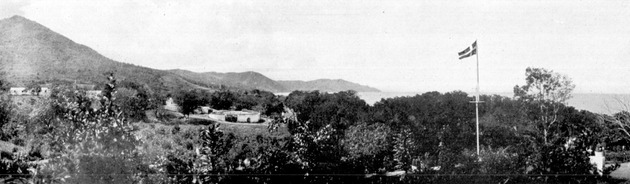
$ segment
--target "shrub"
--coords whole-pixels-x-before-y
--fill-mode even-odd
[[[607,161],[609,162],[618,163],[622,163],[629,162],[630,160],[630,151],[614,152],[610,151],[612,152],[606,152],[606,154],[605,156]]]
[[[180,128],[179,125],[174,125],[176,126],[172,128],[171,132],[172,134],[176,134],[180,132]]]
[[[53,155],[49,164],[45,168],[40,168],[40,172],[51,176],[51,180],[81,183],[131,183],[139,180],[138,176],[142,171],[138,168],[145,168],[136,149],[140,142],[132,132],[133,128],[119,110],[114,102],[115,98],[115,80],[112,75],[108,78],[110,82],[103,91],[105,98],[101,99],[101,108],[92,109],[92,100],[88,98],[85,92],[73,90],[69,88],[56,89],[51,96],[53,100],[51,109],[54,114],[45,114],[50,116],[41,118],[39,124],[43,127],[55,127],[40,137],[51,143]]]

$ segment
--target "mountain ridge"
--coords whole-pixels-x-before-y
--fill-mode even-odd
[[[360,92],[381,92],[378,89],[364,85],[359,84],[350,82],[342,79],[317,79],[315,80],[306,81],[296,80],[279,80],[278,82],[283,85],[287,88],[295,90],[307,91],[318,90],[323,91],[334,92],[343,91],[348,89]]]
[[[212,72],[198,73],[180,69],[162,70],[116,61],[106,57],[89,47],[76,42],[32,20],[17,15],[0,20],[0,66],[0,70],[6,77],[9,83],[15,86],[25,86],[31,83],[49,83],[53,81],[73,81],[81,83],[88,83],[100,85],[105,83],[105,76],[109,73],[114,72],[119,80],[128,81],[146,85],[157,91],[171,91],[185,89],[198,89],[215,90],[227,87],[242,89],[259,89],[274,92],[292,91],[293,88],[288,88],[280,82],[271,79],[257,72],[230,72],[226,73]],[[321,88],[322,91],[335,88]],[[348,86],[346,90],[356,90]]]

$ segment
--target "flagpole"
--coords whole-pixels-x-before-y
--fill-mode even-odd
[[[475,104],[476,108],[476,137],[477,155],[480,160],[480,147],[479,128],[479,110],[478,106],[480,102],[479,99],[479,62],[478,58],[479,52],[479,46],[476,40],[475,42],[477,47],[476,49],[477,69],[477,77],[476,96]]]
[[[479,47],[477,43],[477,39],[472,45],[472,50],[470,49],[471,47],[469,47],[462,51],[458,53],[459,57],[460,60],[468,57],[472,55],[476,55],[477,60],[476,67],[476,74],[477,80],[476,89],[475,100],[470,102],[471,103],[475,103],[476,123],[476,141],[477,155],[479,160],[481,160],[480,155],[480,141],[479,120],[479,103],[483,103],[483,101],[480,101],[480,97],[479,76],[479,51]]]

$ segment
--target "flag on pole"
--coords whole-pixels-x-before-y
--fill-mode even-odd
[[[462,51],[457,54],[459,54],[459,58],[460,60],[471,56],[476,54],[477,52],[477,45],[476,40],[472,45],[472,50],[471,47],[468,47]]]

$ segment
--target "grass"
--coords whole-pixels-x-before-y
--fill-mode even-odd
[[[16,145],[8,142],[2,141],[0,141],[0,151],[10,153],[12,153],[15,148],[19,149],[17,150],[19,151],[23,151],[24,149],[23,147],[19,146]]]
[[[223,131],[226,134],[233,133],[237,137],[254,137],[258,135],[262,135],[264,137],[274,137],[278,138],[285,137],[290,135],[286,126],[282,126],[276,131],[270,132],[267,127],[268,127],[268,123],[252,124],[254,123],[239,123],[217,122],[209,120],[191,118],[186,121],[177,121],[169,123],[161,124],[163,123],[150,123],[138,122],[133,125],[138,127],[138,135],[142,137],[142,135],[150,132],[154,132],[159,131],[168,133],[172,132],[175,126],[179,127],[181,133],[189,130],[194,131],[204,128],[211,124],[215,123],[219,123],[219,129]]]
[[[133,123],[135,134],[142,142],[139,147],[144,163],[150,163],[151,167],[162,166],[167,162],[169,155],[179,155],[176,157],[190,158],[200,146],[199,130],[207,127],[206,123],[194,124],[188,121],[181,123],[178,119],[177,121],[165,123],[151,123],[139,122]],[[244,153],[244,149],[257,147],[256,140],[257,136],[272,138],[282,138],[290,135],[285,126],[276,131],[270,133],[267,128],[267,124],[246,124],[228,123],[210,122],[220,124],[219,129],[226,134],[232,133],[237,139],[237,143],[230,148],[230,157],[235,157]],[[197,119],[192,122],[199,123]]]

